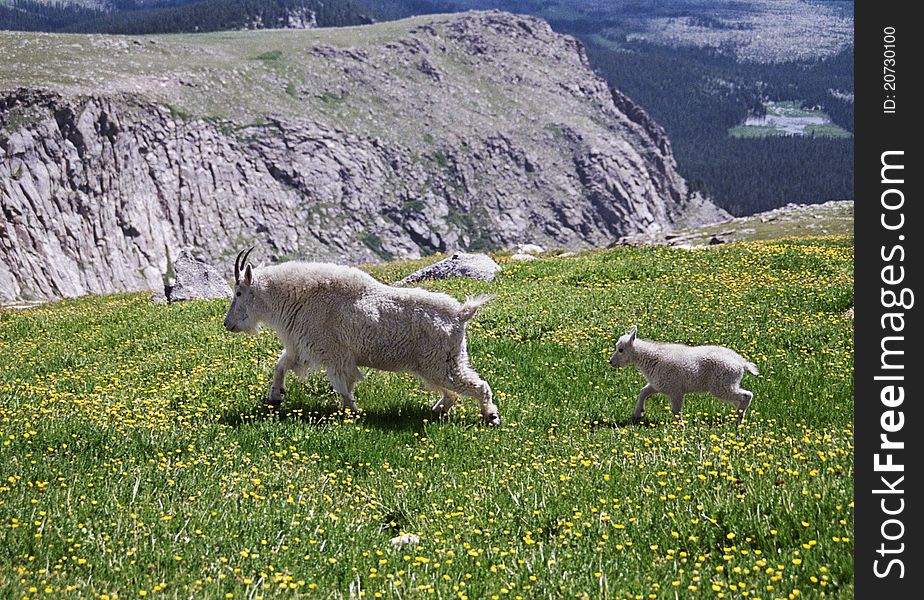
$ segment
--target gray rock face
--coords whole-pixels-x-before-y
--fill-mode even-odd
[[[182,247],[194,247],[229,278],[237,250],[255,242],[270,261],[293,258],[354,263],[418,257],[452,248],[503,248],[526,242],[576,249],[599,246],[628,233],[652,232],[721,219],[725,213],[691,192],[677,172],[665,132],[626,97],[612,90],[590,70],[581,46],[537,19],[490,12],[428,17],[352,30],[346,48],[340,30],[231,34],[220,50],[188,40],[126,45],[117,51],[95,41],[82,47],[63,36],[9,33],[0,44],[0,162],[0,300],[45,299],[160,287],[168,261]],[[279,70],[253,57],[278,46],[301,80],[279,80]],[[36,59],[52,55],[83,70],[62,73]],[[137,60],[148,66],[140,75]]]
[[[173,265],[175,279],[175,283],[167,290],[165,295],[170,302],[201,299],[228,298],[232,297],[232,291],[228,284],[217,270],[205,263],[194,258],[190,252],[184,249],[179,255]]]
[[[457,277],[467,277],[478,280],[493,280],[497,273],[501,271],[501,267],[492,259],[484,254],[472,254],[458,252],[447,258],[416,271],[395,284],[400,286],[407,285],[430,279],[443,279]]]

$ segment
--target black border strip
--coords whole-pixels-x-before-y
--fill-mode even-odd
[[[904,288],[917,293],[924,263],[917,261],[922,221],[920,206],[920,147],[924,142],[916,122],[922,109],[919,96],[921,68],[924,56],[921,51],[922,23],[910,14],[914,3],[858,1],[855,7],[855,362],[855,588],[857,598],[918,598],[922,592],[918,577],[924,572],[920,549],[922,506],[913,488],[921,488],[921,445],[914,440],[924,437],[920,392],[921,358],[917,352],[918,308],[886,307]],[[897,368],[883,368],[883,339],[888,350],[905,352],[887,355],[884,360]],[[892,443],[904,443],[904,447],[883,448],[882,433]],[[888,28],[894,28],[894,48],[886,47]],[[887,163],[905,168],[881,170],[885,152]],[[904,470],[881,470],[890,460]],[[894,70],[894,90],[889,89],[890,74],[886,66]],[[901,313],[903,318],[885,317],[886,313]],[[876,379],[883,376],[904,378],[891,380]],[[899,386],[905,398],[899,403]],[[883,208],[883,200],[894,208]],[[892,113],[888,101],[895,101]]]

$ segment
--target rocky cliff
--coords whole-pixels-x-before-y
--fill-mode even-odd
[[[364,262],[450,250],[497,248],[524,241],[573,248],[606,244],[627,233],[656,231],[722,218],[722,211],[690,192],[677,171],[665,133],[638,107],[591,72],[579,43],[553,32],[542,20],[494,12],[424,17],[357,28],[298,31],[241,32],[146,38],[0,33],[0,195],[0,300],[51,298],[158,287],[181,248],[192,247],[199,258],[229,266],[237,249],[256,242],[263,259],[301,258]]]

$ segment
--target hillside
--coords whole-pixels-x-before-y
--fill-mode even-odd
[[[853,198],[853,0],[597,0],[577,2],[562,0],[353,0],[333,3],[316,0],[145,0],[146,10],[119,10],[90,21],[75,15],[58,21],[80,25],[39,26],[43,31],[70,30],[123,33],[195,31],[249,27],[288,23],[288,14],[313,13],[313,19],[296,18],[291,22],[325,26],[476,9],[496,9],[545,18],[556,32],[574,35],[585,45],[592,68],[641,107],[667,131],[680,173],[691,187],[728,212],[741,216],[795,203],[816,203]],[[747,127],[785,105],[816,116],[817,123],[805,131],[781,127]],[[108,7],[141,5],[141,0],[75,0],[59,3],[74,11],[79,4]],[[168,16],[155,6],[179,3],[182,14]],[[30,0],[0,0],[0,30],[3,26],[3,1],[34,5]],[[49,17],[55,11],[45,5],[39,12]],[[304,9],[292,9],[295,3],[305,4]]]
[[[804,205],[790,204],[783,207],[743,217],[739,217],[701,226],[679,228],[669,232],[631,234],[623,237],[618,243],[664,245],[694,247],[708,244],[715,238],[724,242],[733,242],[763,240],[773,240],[789,237],[816,236],[852,236],[854,232],[854,201],[831,201],[825,203]]]
[[[0,91],[0,196],[5,217],[0,232],[0,298],[45,298],[157,287],[179,248],[189,246],[210,263],[226,264],[243,244],[259,243],[269,258],[292,257],[365,262],[458,249],[500,248],[520,241],[575,248],[604,245],[626,233],[669,229],[682,224],[718,220],[724,213],[691,192],[677,172],[667,136],[642,110],[591,72],[579,43],[554,33],[544,21],[500,13],[467,13],[462,15],[423,17],[359,28],[241,32],[137,38],[11,33],[0,35],[0,79],[6,89]]]
[[[270,331],[255,337],[227,333],[221,325],[228,302],[211,301],[155,306],[142,294],[81,298],[21,311],[0,310],[0,432],[4,444],[0,475],[0,597],[23,598],[30,588],[81,596],[235,598],[291,596],[345,598],[361,589],[367,598],[576,598],[659,598],[776,597],[853,598],[853,321],[844,315],[853,302],[853,245],[850,237],[729,244],[695,251],[664,247],[623,247],[567,258],[508,264],[496,281],[446,280],[426,286],[453,295],[497,293],[468,329],[472,365],[490,382],[505,422],[500,429],[482,427],[475,402],[466,399],[447,422],[426,421],[433,396],[409,376],[370,371],[357,389],[359,419],[337,412],[337,399],[321,375],[289,380],[286,403],[274,413],[259,404],[268,388],[279,343]],[[686,427],[672,423],[666,397],[651,397],[645,426],[627,425],[643,379],[636,370],[614,370],[606,363],[618,336],[637,324],[641,335],[661,340],[729,345],[758,364],[762,375],[743,381],[756,394],[743,427],[729,420],[730,408],[705,394],[690,395],[685,406]],[[390,263],[370,269],[381,280],[396,281],[424,261]],[[388,540],[405,532],[420,536],[418,545],[393,548]]]
[[[393,17],[420,13],[492,8],[544,17],[556,32],[574,35],[585,45],[591,66],[610,84],[637,102],[670,136],[679,171],[691,187],[738,217],[772,209],[791,203],[816,203],[853,198],[853,73],[853,1],[847,0],[589,0],[581,2],[562,0],[357,0],[375,14]],[[813,127],[809,134],[765,137],[772,129],[740,131],[739,126],[766,115],[772,105],[788,105],[823,114],[828,126]]]

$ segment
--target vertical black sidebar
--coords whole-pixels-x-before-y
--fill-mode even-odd
[[[921,342],[916,294],[924,264],[920,250],[924,217],[920,208],[921,152],[922,140],[917,118],[922,109],[920,75],[924,63],[922,22],[910,13],[914,3],[857,1],[855,7],[855,396],[855,580],[856,598],[920,598],[924,571],[921,490],[924,479],[924,421],[922,415],[921,381],[924,367],[918,347]]]

